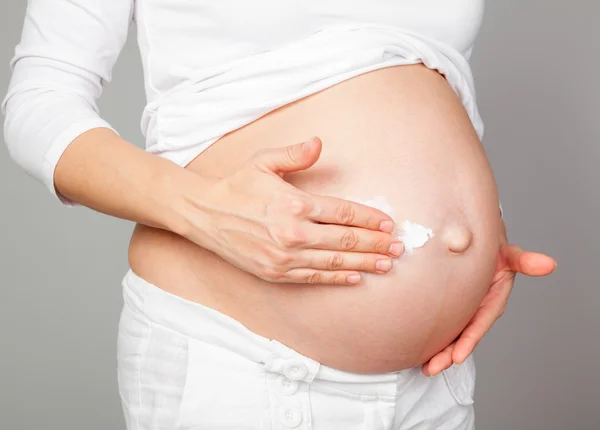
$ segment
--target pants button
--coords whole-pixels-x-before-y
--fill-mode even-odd
[[[280,410],[280,418],[283,425],[288,428],[295,428],[299,426],[302,421],[302,413],[297,407],[293,406],[283,406]]]
[[[283,375],[279,375],[277,382],[277,385],[280,392],[284,395],[292,395],[298,390],[299,386],[299,381],[294,381],[289,379]]]
[[[290,360],[284,364],[283,373],[291,380],[300,380],[304,378],[308,373],[308,368],[304,362],[297,360]]]

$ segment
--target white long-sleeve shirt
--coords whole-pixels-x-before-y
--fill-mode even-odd
[[[131,23],[135,20],[143,67],[147,104],[142,114],[141,124],[147,151],[169,159],[183,166],[226,133],[243,126],[281,106],[368,71],[395,65],[421,63],[442,73],[459,96],[480,138],[483,133],[483,125],[476,106],[473,80],[468,62],[483,14],[483,0],[194,0],[29,0],[21,39],[10,64],[13,74],[2,107],[5,118],[4,133],[11,157],[29,174],[43,183],[66,205],[76,204],[56,193],[53,179],[55,167],[62,153],[75,138],[87,130],[98,127],[113,128],[99,114],[96,101],[111,78],[111,71],[124,44]]]

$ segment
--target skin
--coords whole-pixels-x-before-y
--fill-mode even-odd
[[[284,173],[309,167],[316,159],[320,143],[308,147],[311,158],[302,157],[303,142],[258,152],[226,179],[204,176],[183,168],[168,160],[146,152],[129,143],[108,128],[95,128],[82,134],[68,146],[56,166],[54,180],[57,192],[75,202],[99,212],[177,234],[202,247],[227,256],[227,260],[262,279],[291,283],[315,283],[352,285],[361,279],[347,279],[353,275],[360,275],[358,270],[379,273],[375,264],[380,259],[388,260],[403,254],[403,244],[391,235],[395,224],[388,215],[374,208],[338,198],[306,193],[281,180]],[[316,226],[304,237],[310,243],[301,264],[296,264],[293,273],[287,273],[293,263],[279,252],[281,245],[296,240],[290,235],[308,221],[328,223]],[[324,270],[334,253],[346,251],[345,238],[350,234],[360,238],[360,245],[356,250],[361,256],[352,255],[339,270]],[[227,239],[238,243],[233,246],[226,245],[214,226],[223,224],[223,219],[227,219],[234,236]],[[247,244],[246,230],[249,223],[254,233],[261,230],[262,234],[248,253],[242,244]],[[231,208],[245,207],[245,212],[241,216]],[[283,204],[287,202],[299,202],[301,207]],[[268,209],[274,216],[269,218],[262,216]],[[240,216],[234,228],[230,218]]]
[[[518,273],[534,277],[540,277],[549,275],[556,269],[557,263],[552,257],[539,253],[524,251],[517,245],[509,244],[504,230],[501,247],[499,251],[493,280],[489,290],[476,313],[458,338],[442,351],[437,354],[422,366],[423,373],[427,376],[434,376],[453,365],[462,363],[472,354],[478,344],[495,323],[503,314]]]
[[[350,284],[347,277],[358,270],[378,273],[376,261],[392,257],[388,250],[394,241],[383,221],[392,221],[387,215],[375,209],[336,198],[306,193],[282,180],[284,175],[308,168],[315,160],[314,151],[321,151],[318,144],[307,152],[312,156],[304,157],[301,144],[262,150],[250,156],[246,162],[232,168],[228,175],[218,178],[208,177],[189,171],[132,146],[107,129],[95,129],[81,136],[67,148],[56,169],[55,180],[57,190],[67,197],[98,211],[134,221],[140,224],[172,232],[203,248],[214,251],[235,266],[264,280],[281,283]],[[516,272],[531,274],[532,258],[522,254],[516,258],[502,246],[494,280],[478,311],[457,341],[431,359],[423,368],[424,373],[436,374],[454,362],[460,362],[466,358],[503,310]],[[333,251],[346,251],[344,240],[350,230],[358,240],[354,255],[342,259],[344,266],[330,267]],[[304,234],[301,241],[317,258],[291,259],[275,250],[293,249],[301,230]],[[244,231],[252,224],[251,231],[264,231],[261,240],[246,249]],[[260,216],[271,206],[274,218]],[[533,258],[534,273],[539,273],[539,259]],[[226,238],[217,226],[228,225]],[[244,207],[243,215],[232,209]],[[304,203],[282,205],[281,201]],[[456,337],[455,331],[446,341]],[[298,226],[312,227],[300,230]],[[357,253],[364,258],[355,259]],[[237,219],[239,227],[232,222]],[[283,208],[292,208],[287,213]]]
[[[262,336],[276,339],[327,366],[359,373],[377,373],[421,365],[454,340],[463,330],[480,305],[492,281],[502,229],[495,184],[481,144],[459,99],[442,76],[424,67],[402,66],[365,74],[273,112],[219,139],[185,168],[216,178],[219,192],[209,194],[202,204],[210,209],[207,225],[221,226],[211,233],[219,244],[211,252],[195,247],[179,237],[137,227],[130,248],[130,264],[134,272],[158,287],[231,316]],[[394,270],[384,275],[363,274],[363,280],[353,289],[326,288],[315,279],[311,288],[298,288],[278,282],[263,282],[247,275],[248,270],[236,270],[228,249],[236,242],[250,257],[261,244],[253,241],[263,230],[249,222],[256,216],[245,216],[238,228],[235,224],[235,215],[226,204],[234,195],[235,206],[256,214],[254,207],[262,191],[279,180],[256,154],[268,154],[282,142],[298,140],[310,133],[316,133],[323,141],[306,153],[290,151],[288,161],[298,167],[284,172],[281,178],[301,191],[366,201],[378,195],[384,196],[397,223],[410,219],[431,228],[437,234],[423,247],[394,261]],[[303,255],[313,229],[331,227],[312,221],[319,208],[308,204],[294,215],[286,211],[293,205],[276,203],[269,215],[271,232],[278,234],[277,224],[289,216],[299,217],[295,231],[279,245],[282,259],[291,258],[287,267],[294,271],[294,257]],[[254,233],[248,245],[238,240],[248,229]],[[252,159],[253,170],[238,169]],[[344,263],[345,257],[335,260],[335,268]],[[361,238],[347,244],[360,247]]]

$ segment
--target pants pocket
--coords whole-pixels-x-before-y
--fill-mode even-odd
[[[475,364],[472,354],[460,365],[455,364],[442,372],[442,373],[450,391],[457,402],[461,405],[470,405],[474,403],[474,396],[476,372]]]
[[[184,389],[175,430],[209,429],[254,430],[271,428],[267,425],[269,418],[265,378],[266,374],[259,364],[237,354],[195,339],[187,338],[188,358]]]
[[[172,430],[177,416],[184,386],[187,361],[187,346],[185,337],[163,327],[152,323],[145,315],[132,311],[126,305],[121,316],[118,339],[118,378],[120,395],[127,428],[133,430]]]

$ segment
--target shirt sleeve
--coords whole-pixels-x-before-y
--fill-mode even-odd
[[[70,143],[81,134],[93,128],[102,127],[113,129],[99,114],[96,103],[106,83],[110,82],[113,68],[126,40],[129,27],[133,19],[134,0],[29,0],[27,6],[21,37],[10,63],[12,75],[7,92],[1,106],[4,116],[4,137],[11,157],[28,174],[45,185],[65,205],[74,207],[78,204],[57,193],[54,185],[54,170],[61,156]]]

